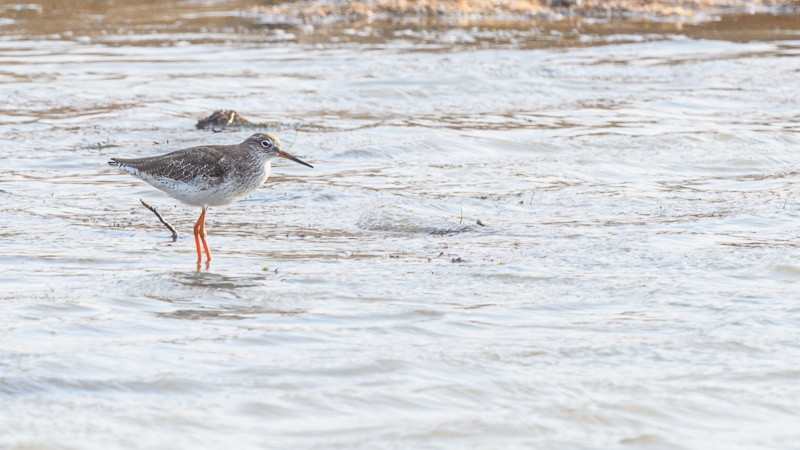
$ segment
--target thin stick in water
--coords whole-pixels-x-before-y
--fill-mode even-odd
[[[461,214],[460,224],[463,223],[463,208],[461,207],[460,206]]]
[[[529,202],[529,205],[532,204],[532,201],[534,197],[536,192],[534,191]]]
[[[295,129],[295,134],[293,140],[290,145],[288,149],[286,150],[287,152],[291,149],[293,145],[296,141],[297,137],[297,133],[298,131],[296,127]]]
[[[163,225],[167,227],[172,234],[173,241],[176,241],[179,235],[175,228],[169,223],[165,221],[165,220],[157,210],[157,209],[146,202],[140,198],[140,201],[144,206],[155,214]]]

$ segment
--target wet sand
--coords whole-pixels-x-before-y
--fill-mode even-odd
[[[796,0],[781,1],[765,0],[748,1],[740,0],[671,0],[667,1],[651,0],[464,0],[365,0],[361,1],[329,0],[315,0],[311,1],[283,2],[270,5],[253,7],[249,10],[263,16],[262,20],[277,23],[329,24],[339,22],[366,22],[383,21],[433,24],[441,22],[453,22],[461,24],[495,22],[513,22],[543,20],[560,20],[567,17],[611,19],[616,18],[664,21],[713,21],[721,14],[749,14],[771,12],[797,12],[800,3]]]

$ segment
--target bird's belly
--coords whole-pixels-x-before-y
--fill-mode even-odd
[[[231,178],[215,185],[211,185],[202,183],[182,182],[169,179],[154,179],[145,181],[183,203],[192,206],[216,206],[227,205],[243,198],[259,188],[267,179],[269,173],[265,172],[251,177],[241,178]]]

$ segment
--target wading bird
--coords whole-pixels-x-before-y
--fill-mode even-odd
[[[212,259],[206,238],[205,223],[206,214],[210,206],[227,205],[245,197],[260,187],[268,178],[272,159],[279,157],[285,158],[313,168],[311,165],[283,151],[277,137],[269,133],[256,133],[238,145],[214,145],[194,147],[175,151],[164,155],[134,159],[112,158],[108,163],[115,168],[135,176],[143,180],[185,204],[202,208],[201,214],[194,227],[194,235],[199,264],[202,260],[201,241],[208,261]]]

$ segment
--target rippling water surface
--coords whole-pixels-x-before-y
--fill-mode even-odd
[[[676,30],[616,33],[561,23],[564,33],[537,26],[512,30],[453,27],[424,34],[413,27],[380,33],[360,28],[310,42],[309,28],[269,28],[246,16],[253,29],[189,31],[127,32],[4,31],[0,50],[0,447],[19,448],[797,448],[800,441],[800,306],[800,159],[800,41],[796,30],[755,29],[771,38],[726,41]],[[259,121],[285,124],[275,133],[314,169],[278,161],[265,187],[234,205],[211,209],[207,225],[215,261],[197,272],[191,228],[200,211],[181,205],[145,183],[107,167],[107,158],[148,156],[206,143],[238,143],[254,131],[195,131],[194,121],[222,107]],[[184,236],[176,243],[138,199],[156,205]],[[34,20],[15,16],[9,30]]]

